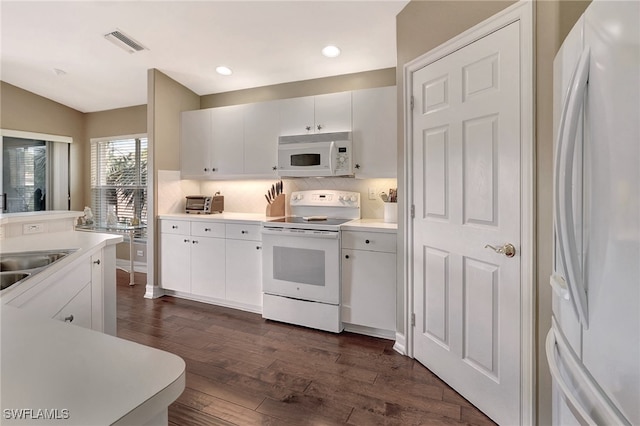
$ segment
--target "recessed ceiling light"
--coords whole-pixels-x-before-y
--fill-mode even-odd
[[[216,72],[219,74],[227,76],[232,74],[232,70],[229,68],[225,66],[219,66],[216,68]]]
[[[327,57],[332,58],[339,56],[341,52],[339,48],[333,45],[328,45],[322,49],[322,54]]]

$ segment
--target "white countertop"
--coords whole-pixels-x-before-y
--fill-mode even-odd
[[[346,223],[341,226],[341,230],[353,231],[357,231],[372,230],[376,232],[397,233],[397,223],[387,223],[380,219],[360,219],[352,221]]]
[[[207,214],[188,214],[184,213],[168,214],[159,215],[158,219],[173,219],[195,221],[214,221],[237,222],[254,222],[258,223],[266,220],[274,219],[274,217],[268,217],[264,214],[256,213],[226,212],[221,213]]]
[[[45,220],[74,219],[78,217],[83,216],[84,212],[74,211],[70,211],[57,210],[53,211],[26,212],[14,213],[0,213],[0,225],[12,223],[30,222],[36,220],[41,221]]]
[[[234,222],[239,222],[258,223],[277,218],[275,217],[268,217],[264,214],[252,213],[224,212],[219,214],[200,215],[196,214],[166,214],[157,216],[160,219],[167,219],[193,221],[211,221]],[[386,232],[390,233],[397,232],[397,223],[386,223],[381,219],[358,219],[349,222],[341,226],[341,230],[363,230],[367,229],[374,230],[378,232]]]
[[[139,424],[161,412],[181,394],[185,386],[185,363],[180,357],[163,351],[59,321],[37,318],[20,309],[5,305],[0,307],[2,344],[0,350],[0,377],[2,424],[32,424],[82,425]],[[6,410],[33,409],[32,416],[37,415],[37,409],[58,410],[55,414],[68,419],[48,421],[31,417],[20,421],[7,418]]]
[[[82,257],[88,251],[94,251],[106,246],[119,243],[124,239],[121,235],[73,231],[36,234],[4,239],[0,243],[0,253],[7,253],[42,250],[63,250],[72,249],[77,250],[49,267],[44,271],[35,274],[22,282],[14,285],[0,292],[0,299],[11,298],[17,294],[22,292],[44,279],[51,274],[70,265]]]

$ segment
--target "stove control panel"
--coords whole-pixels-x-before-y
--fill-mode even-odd
[[[330,190],[307,190],[293,192],[290,199],[291,206],[317,206],[340,207],[355,207],[359,208],[360,204],[360,194],[357,192]]]

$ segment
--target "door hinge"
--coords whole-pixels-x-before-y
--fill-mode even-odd
[[[415,326],[415,313],[412,313],[411,316],[411,326]]]
[[[415,218],[415,205],[411,205],[410,212],[411,217],[412,219]]]
[[[414,108],[414,97],[412,94],[410,101],[410,107],[412,111]]]

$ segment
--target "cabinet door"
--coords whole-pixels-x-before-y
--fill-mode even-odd
[[[212,142],[212,130],[211,109],[187,111],[181,113],[181,132],[180,151],[181,173],[181,178],[200,178],[205,177],[211,173],[210,152],[210,146]]]
[[[191,246],[191,294],[198,295],[221,299],[225,299],[225,240],[221,238],[199,237],[192,237]]]
[[[262,306],[262,242],[227,239],[226,242],[226,269],[227,273],[226,286],[226,295],[227,299],[245,305],[249,305],[258,308]]]
[[[226,177],[230,175],[239,175],[243,173],[244,150],[243,146],[244,142],[244,105],[215,108],[211,109],[212,137],[211,150],[210,154],[212,169],[211,178]]]
[[[285,99],[278,101],[279,113],[280,135],[297,135],[310,133],[314,133],[314,96]]]
[[[348,131],[352,130],[352,103],[351,92],[342,92],[336,93],[314,96],[314,111],[315,125],[314,132],[319,133]]]
[[[356,166],[356,177],[363,178],[397,178],[397,109],[396,86],[360,90],[352,92],[353,102],[353,126],[354,158]]]
[[[190,257],[191,241],[190,237],[183,235],[162,233],[160,236],[160,282],[162,288],[172,290],[183,292],[191,293],[191,261]]]
[[[347,249],[342,249],[342,322],[384,330],[395,331],[396,301],[396,257],[395,253],[389,253]]]
[[[277,175],[277,171],[273,168],[277,166],[277,148],[280,129],[278,103],[276,100],[271,102],[264,102],[247,105],[245,113],[244,130],[244,174],[254,177],[267,177],[272,178]]]
[[[92,328],[92,311],[91,307],[92,301],[91,283],[87,283],[85,287],[66,304],[53,318],[62,321],[75,325],[90,329]]]

